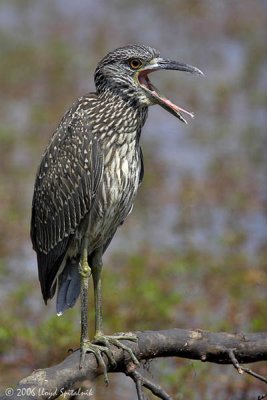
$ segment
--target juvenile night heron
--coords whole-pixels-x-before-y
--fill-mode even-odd
[[[106,55],[98,65],[94,74],[96,91],[79,98],[64,115],[44,154],[36,176],[32,207],[31,236],[33,247],[37,254],[39,277],[42,293],[45,303],[57,293],[56,309],[59,316],[74,304],[81,293],[81,344],[80,363],[82,367],[86,352],[94,352],[99,363],[104,367],[102,353],[106,353],[110,360],[114,361],[110,347],[111,343],[128,351],[136,364],[135,356],[128,347],[121,343],[121,339],[135,340],[134,334],[108,336],[103,334],[102,323],[101,279],[102,257],[117,229],[123,222],[132,209],[134,199],[144,174],[142,151],[139,143],[141,131],[147,116],[148,106],[158,104],[185,123],[181,113],[192,114],[175,105],[158,92],[147,77],[151,72],[164,69],[203,74],[200,70],[192,66],[161,58],[159,52],[151,47],[139,45],[132,45],[119,48]],[[93,342],[88,339],[88,283],[91,273],[93,279],[95,303],[95,336]]]

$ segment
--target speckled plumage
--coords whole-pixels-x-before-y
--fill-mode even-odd
[[[98,266],[105,251],[117,229],[123,222],[131,210],[138,187],[143,177],[143,164],[142,153],[139,141],[142,128],[147,116],[148,106],[158,104],[186,123],[180,112],[191,114],[181,109],[159,94],[148,78],[149,72],[161,69],[173,69],[196,73],[202,73],[197,68],[166,59],[161,59],[158,51],[148,46],[133,45],[116,49],[105,56],[97,66],[95,73],[96,92],[84,96],[78,99],[63,117],[44,154],[36,178],[32,207],[31,234],[33,246],[37,254],[39,276],[43,297],[45,302],[54,295],[56,287],[58,287],[57,310],[60,313],[74,304],[80,292],[79,266],[83,250],[87,248],[88,259],[94,279],[94,265]]]
[[[40,282],[45,302],[54,295],[58,273],[63,271],[68,258],[76,258],[80,253],[81,243],[85,230],[89,228],[89,240],[88,253],[92,254],[95,249],[101,247],[105,250],[117,229],[123,222],[131,210],[138,186],[142,179],[143,173],[142,155],[139,141],[141,130],[147,115],[147,106],[130,95],[127,99],[127,91],[124,86],[122,96],[118,87],[112,89],[109,84],[105,89],[103,83],[105,79],[100,77],[101,63],[96,70],[96,81],[97,93],[91,93],[78,99],[62,119],[47,148],[38,171],[35,185],[32,209],[31,235],[34,248],[37,252]],[[121,79],[121,84],[125,85]]]

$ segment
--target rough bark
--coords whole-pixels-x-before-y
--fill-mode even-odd
[[[153,359],[161,357],[180,357],[214,363],[225,364],[231,364],[237,369],[239,373],[246,372],[267,383],[266,378],[258,375],[247,368],[242,368],[240,364],[267,360],[267,333],[242,334],[216,333],[199,330],[193,330],[171,329],[172,330],[135,332],[138,338],[138,343],[127,342],[127,346],[131,347],[139,361]],[[11,393],[6,393],[0,399],[13,399],[18,398],[25,400],[36,398],[41,399],[55,399],[61,394],[75,387],[85,380],[91,381],[92,385],[97,376],[102,374],[97,364],[93,354],[88,354],[83,368],[79,370],[79,350],[67,356],[61,363],[45,369],[33,371],[31,375],[21,380]],[[116,367],[109,364],[105,357],[108,373],[124,372],[135,381],[138,392],[142,386],[149,387],[152,392],[161,398],[170,398],[161,388],[143,378],[124,352],[114,347],[114,356],[117,363]],[[138,398],[142,398],[139,392]]]

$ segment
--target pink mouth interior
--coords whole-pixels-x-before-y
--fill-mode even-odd
[[[170,101],[170,100],[163,96],[158,93],[158,91],[153,85],[150,81],[148,77],[148,73],[153,71],[151,70],[147,70],[140,73],[139,74],[138,78],[141,86],[150,93],[152,97],[156,100],[156,102],[174,114],[182,121],[186,123],[188,122],[183,118],[184,117],[180,114],[183,113],[188,115],[192,118],[194,118],[194,114],[180,107],[179,107]]]

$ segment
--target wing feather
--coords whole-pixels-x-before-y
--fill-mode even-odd
[[[32,205],[31,236],[33,247],[37,253],[39,277],[43,295],[45,301],[54,295],[52,286],[53,282],[73,236],[76,230],[84,218],[90,211],[103,174],[103,158],[100,146],[96,138],[92,134],[89,120],[82,113],[74,112],[80,107],[78,102],[63,118],[44,155],[37,173]]]

